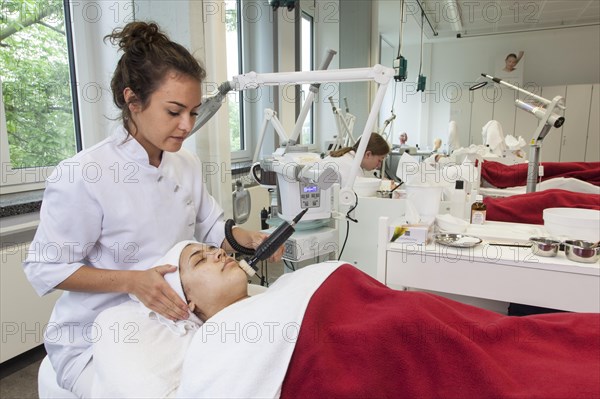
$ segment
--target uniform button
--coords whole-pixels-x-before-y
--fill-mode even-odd
[[[188,200],[186,203],[187,206],[188,204],[188,206],[192,204],[192,200]]]
[[[174,189],[174,192],[177,192],[179,189],[179,185],[176,185]]]
[[[161,176],[158,177],[157,182],[160,182],[163,178],[162,174]]]
[[[196,223],[194,222],[190,223],[189,222],[188,226],[192,226]]]

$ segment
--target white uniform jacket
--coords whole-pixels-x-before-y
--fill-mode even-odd
[[[39,295],[47,294],[84,264],[101,269],[142,270],[156,266],[156,262],[178,241],[192,239],[220,246],[224,239],[223,210],[206,190],[202,178],[202,165],[198,157],[184,149],[174,153],[164,152],[159,167],[150,166],[146,150],[134,139],[127,136],[125,128],[120,127],[111,137],[59,164],[47,181],[41,209],[40,223],[24,264],[25,273]],[[102,334],[112,334],[115,339],[135,339],[135,326],[113,326],[110,331],[99,331],[94,321],[99,312],[129,299],[126,294],[112,293],[91,293],[66,291],[57,301],[44,335],[45,346],[57,375],[59,385],[70,390],[92,355],[91,345]]]

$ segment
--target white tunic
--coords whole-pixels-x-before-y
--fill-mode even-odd
[[[39,295],[47,294],[84,264],[101,269],[142,270],[157,266],[156,262],[177,242],[192,238],[220,247],[224,239],[223,210],[206,190],[202,178],[202,164],[197,157],[184,149],[174,153],[164,152],[159,167],[150,166],[146,151],[135,139],[127,138],[125,129],[121,127],[111,137],[59,164],[47,182],[41,209],[40,223],[24,264],[25,273]],[[70,390],[92,355],[91,347],[101,334],[112,334],[115,339],[125,339],[133,326],[115,326],[109,331],[100,331],[94,323],[95,318],[102,310],[128,300],[127,294],[73,292],[65,291],[56,304],[45,332],[45,346],[57,375],[59,385]]]

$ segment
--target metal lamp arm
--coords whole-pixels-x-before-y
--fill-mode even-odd
[[[493,77],[493,76],[482,73],[481,76],[485,77],[495,82],[527,95],[528,96],[535,99],[540,102],[546,105],[550,105],[553,101],[552,101],[516,86],[509,83],[499,78]],[[564,110],[567,108],[561,103],[556,105],[562,110]]]
[[[271,109],[264,109],[264,114],[263,121],[261,127],[261,132],[259,136],[259,140],[256,147],[253,159],[253,163],[257,162],[267,129],[269,121],[272,124],[275,131],[278,135],[282,143],[288,142],[288,138],[286,134],[285,130],[282,125],[277,116],[277,113]]]
[[[378,90],[361,137],[361,141],[357,150],[350,172],[349,177],[340,193],[340,203],[345,204],[352,204],[354,199],[352,188],[360,167],[371,134],[389,82],[394,75],[394,70],[378,64],[370,68],[363,68],[328,70],[284,72],[259,74],[255,72],[234,76],[232,80],[234,88],[238,90],[254,89],[263,86],[272,86],[286,84],[308,84],[330,82],[343,82],[374,81],[379,84]]]

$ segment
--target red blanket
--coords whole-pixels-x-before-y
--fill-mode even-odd
[[[544,170],[544,174],[542,181],[557,177],[571,178],[575,178],[595,185],[600,186],[600,162],[543,162]],[[528,164],[506,165],[497,162],[489,161],[485,161],[482,165],[482,178],[495,187],[500,188],[526,186],[527,182],[527,176]]]
[[[389,288],[349,265],[344,265],[331,275],[313,296],[307,309],[297,343],[282,388],[282,398],[590,398],[600,398],[600,314],[581,314],[567,313],[517,317],[504,316],[427,293],[397,291]]]
[[[596,194],[588,194],[556,189],[551,189],[542,191],[500,198],[494,198],[488,197],[483,200],[487,207],[486,220],[532,224],[544,224],[543,217],[543,210],[547,208],[560,207],[580,208],[600,210],[600,195]]]

